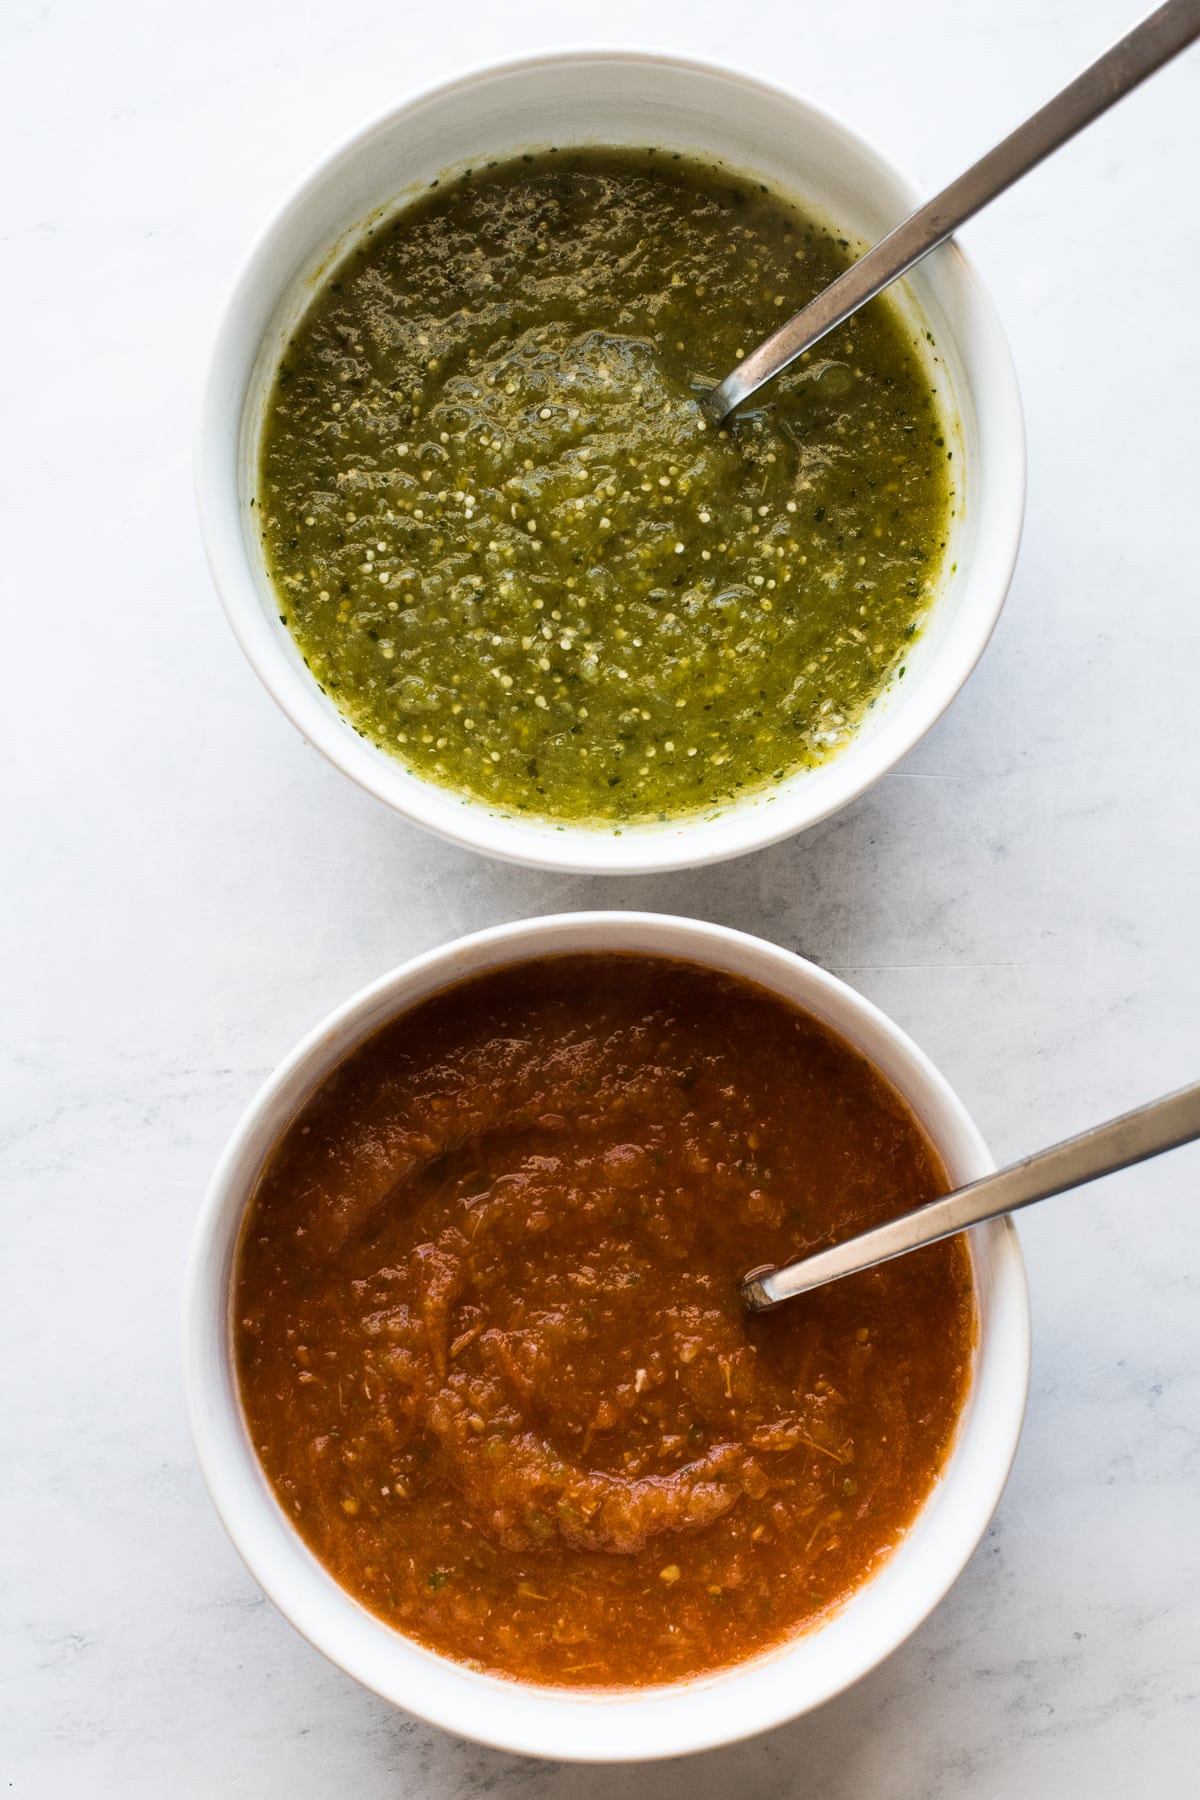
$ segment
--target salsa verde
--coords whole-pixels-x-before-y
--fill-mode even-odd
[[[354,252],[319,285],[283,356],[266,413],[256,505],[266,561],[284,619],[316,679],[354,726],[421,776],[509,812],[617,825],[721,807],[836,753],[899,668],[935,592],[954,502],[953,465],[928,357],[890,300],[880,298],[816,349],[725,430],[707,428],[697,401],[767,331],[809,300],[852,261],[851,245],[767,186],[668,152],[594,148],[521,157],[441,183],[366,231]]]

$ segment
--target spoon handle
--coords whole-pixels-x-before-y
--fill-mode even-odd
[[[752,1273],[741,1285],[742,1299],[752,1312],[764,1312],[787,1299],[957,1233],[963,1229],[1045,1199],[1200,1138],[1200,1083],[1196,1083],[1018,1162],[909,1213],[830,1248],[771,1271]]]
[[[1167,0],[1032,116],[958,178],[902,222],[813,300],[759,345],[700,403],[708,419],[716,423],[950,236],[982,208],[1200,36],[1200,0]]]

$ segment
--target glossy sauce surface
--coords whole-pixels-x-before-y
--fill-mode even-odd
[[[976,1315],[966,1248],[956,1239],[836,1284],[759,1320],[744,1316],[734,1285],[751,1263],[784,1260],[945,1191],[944,1171],[909,1110],[859,1054],[815,1020],[753,985],[665,958],[597,955],[544,959],[476,979],[426,1002],[366,1041],[315,1093],[277,1148],[252,1203],[235,1276],[235,1342],[242,1399],[253,1440],[286,1515],[339,1581],[390,1624],[444,1654],[517,1679],[582,1687],[663,1683],[744,1659],[810,1627],[844,1601],[897,1544],[928,1494],[949,1447],[969,1378]]]
[[[849,242],[764,185],[667,153],[596,148],[526,157],[435,186],[376,229],[320,286],[286,349],[264,423],[256,517],[281,614],[316,678],[354,725],[417,773],[503,810],[615,826],[721,807],[836,753],[900,666],[936,589],[951,517],[953,461],[927,355],[889,297],[874,301],[719,433],[705,428],[698,399],[738,358],[850,264]]]

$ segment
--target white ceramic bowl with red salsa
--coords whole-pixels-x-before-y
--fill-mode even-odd
[[[815,106],[746,74],[673,56],[615,50],[561,52],[471,72],[412,99],[369,125],[323,161],[268,225],[236,280],[215,345],[198,442],[197,490],[202,530],[212,572],[233,629],[262,682],[306,739],[355,781],[405,817],[449,840],[499,858],[549,869],[621,874],[695,866],[734,857],[807,828],[857,797],[896,764],[936,722],[966,681],[988,642],[1009,587],[1021,533],[1025,479],[1024,431],[1016,379],[1002,328],[978,277],[957,245],[942,246],[894,291],[917,336],[927,331],[937,345],[939,385],[962,498],[952,525],[937,595],[905,662],[904,679],[892,678],[845,746],[829,760],[719,810],[643,825],[576,825],[506,814],[418,776],[355,729],[318,685],[280,616],[253,521],[258,437],[275,369],[323,268],[355,241],[360,221],[430,177],[547,144],[655,145],[717,158],[793,194],[866,244],[877,240],[920,201],[914,187],[856,134]]]
[[[246,1566],[275,1605],[311,1643],[362,1684],[400,1707],[454,1733],[517,1753],[583,1761],[637,1761],[710,1749],[771,1728],[824,1703],[867,1674],[906,1639],[942,1599],[974,1552],[998,1503],[1017,1447],[1029,1376],[1030,1332],[1027,1289],[1016,1230],[1008,1219],[976,1228],[968,1238],[979,1327],[968,1393],[944,1470],[898,1548],[831,1618],[813,1630],[733,1669],[668,1686],[597,1692],[539,1687],[474,1671],[401,1635],[342,1590],[293,1529],[264,1473],[248,1433],[239,1397],[230,1302],[242,1219],[265,1161],[296,1112],[335,1066],[384,1023],[452,983],[531,958],[586,952],[642,952],[683,959],[755,982],[815,1016],[867,1057],[916,1115],[955,1185],[978,1178],[994,1167],[982,1138],[950,1086],[909,1038],[873,1005],[822,969],[765,941],[715,925],[654,914],[594,911],[495,927],[417,957],[368,986],[331,1014],[286,1057],[251,1103],[221,1157],[201,1210],[185,1284],[184,1375],[196,1448],[213,1500]]]

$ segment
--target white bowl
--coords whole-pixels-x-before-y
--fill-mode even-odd
[[[588,143],[662,146],[714,156],[792,192],[865,248],[913,208],[919,197],[912,186],[854,133],[810,104],[741,73],[673,57],[609,50],[541,56],[463,75],[388,112],[325,160],[267,227],[236,282],[215,347],[199,441],[197,475],[200,517],[210,565],[232,626],[260,678],[301,732],[344,772],[406,817],[446,838],[497,857],[546,868],[605,873],[650,872],[723,860],[804,829],[856,797],[912,748],[948,706],[982,654],[1005,598],[1017,552],[1024,506],[1024,434],[1016,380],[1002,328],[978,279],[956,246],[939,249],[895,293],[927,355],[936,355],[962,504],[953,528],[941,591],[905,667],[847,746],[829,762],[730,806],[718,815],[636,827],[565,827],[502,813],[409,774],[397,760],[359,736],[317,686],[279,617],[250,512],[263,410],[282,350],[320,279],[353,246],[366,220],[438,176],[531,147]]]
[[[244,1211],[265,1160],[287,1125],[328,1071],[384,1022],[452,982],[529,957],[593,950],[659,952],[746,977],[806,1008],[859,1048],[905,1097],[931,1137],[956,1184],[979,1177],[994,1167],[982,1139],[950,1087],[909,1039],[870,1003],[821,969],[760,939],[713,925],[653,914],[595,911],[495,927],[416,958],[366,988],[328,1017],[284,1061],[255,1097],[220,1159],[200,1215],[186,1280],[183,1362],[192,1428],[206,1481],[231,1538],[260,1586],[305,1637],[348,1673],[383,1697],[441,1727],[512,1752],[583,1761],[643,1760],[712,1748],[779,1724],[823,1703],[869,1672],[921,1623],[959,1575],[987,1527],[1009,1472],[1023,1417],[1029,1370],[1028,1296],[1016,1231],[1007,1219],[976,1228],[969,1238],[980,1330],[969,1393],[950,1459],[919,1517],[888,1562],[824,1626],[734,1670],[664,1687],[603,1695],[536,1687],[471,1671],[398,1635],[341,1589],[295,1533],[261,1471],[239,1404],[232,1345],[231,1277]]]

